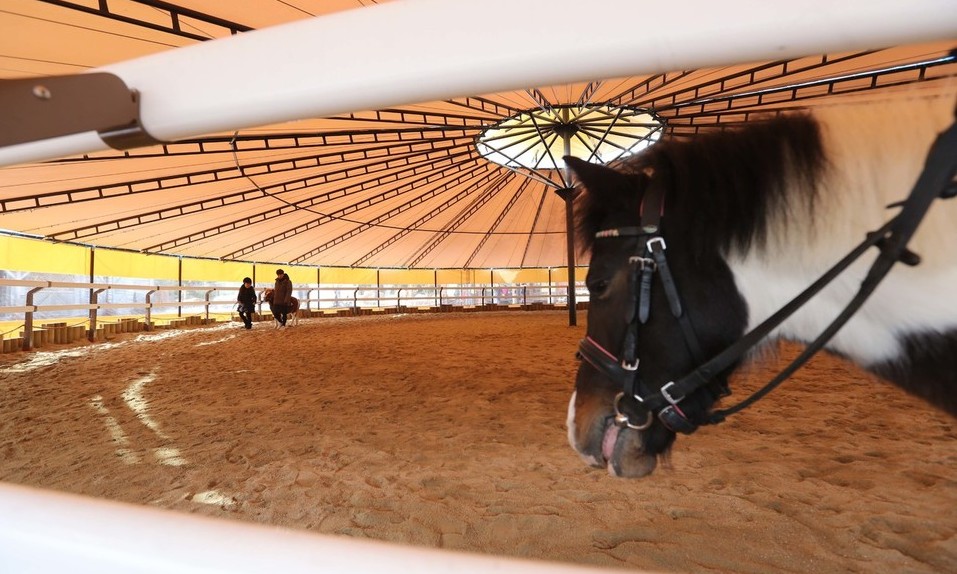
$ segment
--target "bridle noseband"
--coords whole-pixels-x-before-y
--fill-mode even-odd
[[[629,301],[625,311],[627,327],[620,358],[588,336],[581,340],[577,356],[623,389],[614,398],[614,424],[642,431],[653,425],[655,415],[666,428],[689,435],[702,424],[715,424],[751,405],[777,387],[823,347],[866,301],[897,261],[911,266],[919,264],[920,258],[908,249],[907,245],[933,201],[957,196],[957,121],[937,137],[928,154],[924,169],[907,199],[888,207],[901,207],[901,211],[863,241],[801,293],[763,322],[716,356],[706,361],[691,322],[683,306],[665,255],[666,245],[659,232],[664,203],[660,186],[649,185],[639,210],[640,226],[605,229],[594,234],[596,239],[638,237],[643,253],[629,257]],[[776,328],[873,246],[877,247],[881,252],[871,266],[858,291],[845,308],[806,349],[766,385],[735,406],[710,413],[704,421],[691,421],[678,406],[687,396],[712,382],[716,376],[736,364]],[[637,342],[639,325],[648,322],[652,279],[655,272],[659,273],[671,313],[678,322],[687,348],[698,367],[682,378],[669,381],[658,389],[649,391],[638,372]],[[625,400],[632,401],[642,420],[637,422],[621,409]]]

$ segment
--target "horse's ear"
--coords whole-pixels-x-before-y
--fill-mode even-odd
[[[606,166],[590,163],[572,156],[564,156],[565,165],[575,174],[576,179],[586,187],[590,193],[598,195],[610,192],[619,193],[633,184],[626,175]]]

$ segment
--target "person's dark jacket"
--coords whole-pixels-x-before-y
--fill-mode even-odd
[[[239,291],[237,299],[248,311],[254,311],[257,299],[256,289],[252,286],[247,288],[245,285],[241,285]]]
[[[276,279],[273,295],[273,304],[285,305],[289,305],[291,302],[293,286],[288,274],[284,274],[281,278]]]

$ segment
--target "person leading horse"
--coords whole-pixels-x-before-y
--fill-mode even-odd
[[[271,309],[280,327],[285,327],[292,300],[292,296],[293,286],[290,278],[281,268],[276,271],[277,277],[275,283],[272,302]]]

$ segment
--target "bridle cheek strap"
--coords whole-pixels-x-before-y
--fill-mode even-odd
[[[663,238],[657,236],[647,241],[647,246],[659,272],[669,306],[672,314],[678,322],[688,350],[696,364],[702,364],[706,359],[702,350],[689,316],[685,312],[676,284],[665,255],[665,243]]]

